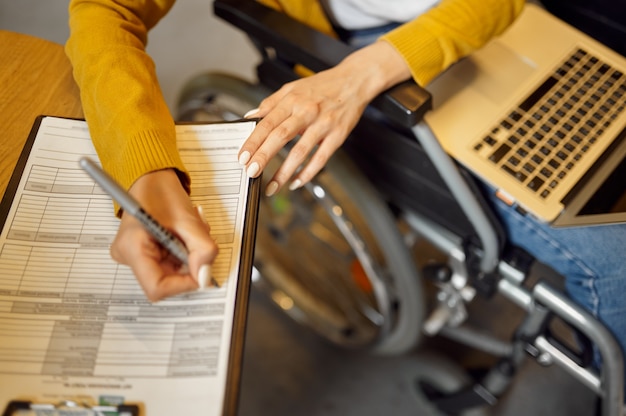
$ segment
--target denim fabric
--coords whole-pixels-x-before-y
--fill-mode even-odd
[[[547,264],[565,277],[565,284],[568,295],[575,301],[587,309],[610,329],[626,354],[626,224],[563,228],[553,228],[526,215],[521,214],[498,199],[492,193],[490,199],[506,230],[509,242],[526,250],[541,262]],[[596,355],[596,365],[600,361]]]
[[[341,40],[350,45],[359,48],[363,47],[377,40],[377,38],[401,25],[401,23],[392,22],[392,23],[377,27],[354,30],[347,30],[337,27],[334,28]]]

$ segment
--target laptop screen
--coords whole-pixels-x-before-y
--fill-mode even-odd
[[[612,213],[626,212],[626,190],[624,184],[624,178],[626,174],[626,159],[623,159],[614,170],[582,208],[578,215],[594,215]]]

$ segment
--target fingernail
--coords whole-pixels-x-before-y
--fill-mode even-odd
[[[275,181],[271,181],[267,186],[265,191],[265,195],[268,197],[269,197],[275,194],[278,188],[278,183]]]
[[[246,151],[245,151],[240,154],[238,161],[240,165],[246,165],[250,159],[250,152]]]
[[[257,162],[253,162],[248,168],[246,173],[249,178],[252,178],[256,176],[259,170],[259,165]]]
[[[198,282],[200,289],[205,289],[207,286],[209,282],[210,278],[210,266],[205,264],[200,267],[198,275]]]
[[[302,181],[299,179],[295,179],[289,186],[289,190],[292,191],[297,189],[301,187],[302,185]]]
[[[257,108],[250,110],[246,113],[244,114],[244,118],[248,118],[253,116],[259,112],[259,109]]]
[[[204,219],[203,209],[201,205],[198,205],[197,207],[196,205],[196,209],[200,217],[200,218]]]

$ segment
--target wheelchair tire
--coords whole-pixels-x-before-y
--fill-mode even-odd
[[[191,79],[183,86],[177,102],[177,120],[182,121],[204,121],[208,122],[213,121],[233,120],[241,118],[246,112],[258,106],[263,99],[271,92],[259,85],[253,84],[239,77],[224,73],[214,72],[206,72],[198,75]]]
[[[350,348],[367,348],[376,353],[388,355],[403,353],[416,345],[419,340],[424,313],[419,273],[389,208],[343,152],[338,151],[313,181],[297,191],[282,191],[270,198],[264,198],[261,205],[255,263],[270,295],[293,318],[311,327],[334,344]],[[272,163],[278,165],[281,159],[279,154]],[[290,251],[293,246],[300,246],[300,251]],[[326,249],[332,244],[334,251]]]
[[[266,293],[271,300],[295,320],[311,328],[334,345],[350,348],[365,348],[382,355],[399,354],[411,349],[419,342],[425,311],[419,270],[390,210],[379,194],[340,149],[312,182],[296,191],[283,190],[269,198],[263,197],[259,214],[255,259],[254,287]],[[258,105],[268,92],[245,81],[229,75],[208,73],[191,80],[184,89],[179,102],[180,119],[198,121],[235,119]],[[268,179],[287,153],[284,148],[271,162],[263,176]]]

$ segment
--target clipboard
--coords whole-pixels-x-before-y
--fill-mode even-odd
[[[241,246],[236,270],[238,278],[233,288],[234,297],[227,360],[221,415],[235,415],[238,403],[248,306],[260,196],[261,178],[249,179],[245,176],[247,190],[244,217],[240,236]],[[5,409],[3,416],[35,414],[31,411],[46,409],[51,412],[56,409],[73,410],[82,415],[133,416],[143,414],[152,415],[157,414],[147,401],[139,397],[128,397],[131,403],[141,403],[140,406],[126,404],[104,405],[87,405],[62,397],[49,402],[40,402],[29,396],[14,395],[14,397],[2,398],[7,403],[0,403],[0,409]],[[61,123],[78,123],[77,127],[86,126],[84,120],[63,118],[51,116],[39,116],[35,121],[0,204],[0,231],[12,225],[6,222],[13,210],[20,210],[16,206],[22,202],[16,197],[23,188],[23,177],[32,173],[26,171],[39,132],[44,122],[57,121]],[[250,119],[212,123],[185,123],[185,126],[199,127],[218,124],[226,127],[231,123],[249,123]],[[6,239],[0,239],[0,273],[2,269],[2,260],[1,251]],[[4,375],[0,361],[0,379]],[[3,295],[0,278],[0,300]],[[55,413],[37,413],[39,414],[54,415]],[[68,416],[74,413],[61,413]],[[29,395],[28,391],[19,393]],[[113,216],[112,210],[108,215]],[[20,292],[15,293],[19,298]]]
[[[39,416],[43,415],[48,416],[140,416],[139,405],[96,405],[92,406],[71,401],[65,401],[58,403],[36,403],[28,401],[10,401],[1,416]]]

